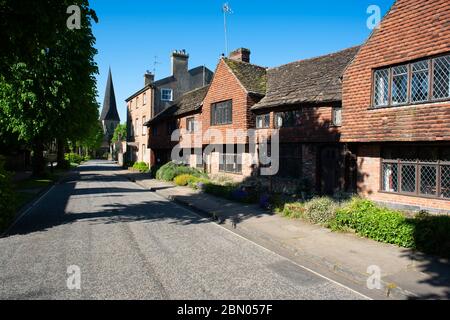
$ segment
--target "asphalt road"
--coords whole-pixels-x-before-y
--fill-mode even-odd
[[[107,162],[89,162],[63,182],[54,187],[14,225],[6,237],[0,239],[0,299],[362,299],[362,296],[345,287],[339,285],[303,269],[290,261],[262,248],[203,218],[190,211],[160,197],[117,175],[119,168]]]

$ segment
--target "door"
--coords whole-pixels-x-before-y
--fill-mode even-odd
[[[335,146],[327,146],[322,149],[320,155],[320,175],[321,193],[329,195],[333,195],[337,191],[339,190],[339,177],[340,165],[339,148]]]

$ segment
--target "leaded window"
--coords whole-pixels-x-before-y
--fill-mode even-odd
[[[292,110],[288,111],[282,112],[277,112],[275,115],[275,124],[276,128],[298,127],[302,125],[302,114],[300,110]]]
[[[211,125],[222,125],[231,124],[232,122],[232,100],[211,104]]]
[[[443,198],[450,199],[450,146],[446,147],[422,146],[395,146],[384,148],[382,154],[381,183],[381,190],[387,192],[404,194],[428,197]]]
[[[450,55],[446,55],[391,67],[375,70],[373,78],[373,92],[372,103],[374,108],[404,105],[410,103],[415,104],[450,99]]]
[[[259,115],[256,116],[256,128],[260,129],[265,128],[269,128],[270,126],[270,112],[269,114]]]

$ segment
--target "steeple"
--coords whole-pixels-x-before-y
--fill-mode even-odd
[[[111,68],[109,68],[109,72],[108,77],[106,89],[104,98],[103,107],[100,118],[101,121],[107,120],[120,122],[120,118],[117,109],[116,101],[113,83],[112,78]]]

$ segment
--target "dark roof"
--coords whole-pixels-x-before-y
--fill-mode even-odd
[[[117,109],[116,101],[112,77],[111,69],[109,69],[109,71],[106,89],[104,99],[103,106],[100,118],[100,120],[107,120],[120,121],[120,118]]]
[[[197,111],[201,108],[203,100],[209,88],[209,85],[188,92],[184,94],[171,105],[148,121],[144,126],[158,121],[163,120],[168,118],[181,116],[191,112]]]
[[[342,89],[341,78],[346,67],[352,60],[361,47],[357,46],[334,53],[314,58],[299,61],[287,64],[279,67],[268,69],[267,74],[267,92],[265,97],[251,109],[254,110],[284,105],[304,103],[313,103],[334,102],[342,100]]]
[[[266,68],[249,63],[235,60],[227,58],[222,58],[240,82],[247,92],[259,95],[265,95],[266,91],[266,79],[267,81],[266,72]]]

